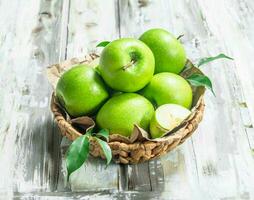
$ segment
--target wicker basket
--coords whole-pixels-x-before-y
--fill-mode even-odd
[[[200,95],[198,100],[195,100],[198,102],[196,106],[195,111],[193,111],[192,116],[186,121],[184,126],[178,130],[172,133],[163,140],[144,140],[136,141],[132,143],[126,142],[122,140],[117,141],[116,137],[110,137],[108,144],[111,147],[114,160],[116,163],[129,164],[133,164],[143,162],[160,156],[170,151],[185,141],[185,139],[192,135],[192,134],[196,129],[199,123],[202,119],[205,105],[204,106],[204,102],[203,95]],[[67,137],[68,139],[73,140],[82,135],[73,125],[57,102],[55,97],[53,93],[51,101],[51,109],[54,115],[56,121],[61,131],[62,135]],[[90,150],[90,154],[95,157],[100,157],[105,159],[103,152],[100,147],[96,141],[91,141]],[[86,63],[96,58],[96,56],[89,56],[89,58],[81,61],[77,60],[73,63],[73,59],[71,64]],[[91,126],[93,123],[91,120]],[[89,121],[89,118],[86,119]]]

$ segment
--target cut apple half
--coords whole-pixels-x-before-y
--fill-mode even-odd
[[[191,111],[184,107],[176,104],[165,104],[157,108],[152,119],[150,123],[150,131],[152,138],[156,138],[161,137],[181,124],[191,113]]]

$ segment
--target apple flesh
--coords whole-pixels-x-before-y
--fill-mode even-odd
[[[163,72],[155,75],[153,77],[149,84],[143,89],[139,92],[149,100],[157,107],[164,104],[168,104],[170,103],[177,104],[183,106],[188,109],[191,107],[192,103],[192,90],[188,82],[182,77],[176,74],[167,72]]]
[[[155,63],[153,54],[149,47],[142,42],[136,39],[128,38],[122,38],[124,39],[119,39],[112,42],[107,45],[102,52],[100,59],[99,68],[100,74],[103,78],[106,83],[113,89],[118,91],[127,92],[135,92],[143,88],[151,79],[154,73],[154,67]]]
[[[141,35],[140,40],[144,42],[152,51],[154,55],[155,59],[155,73],[165,72],[180,73],[184,67],[187,59],[186,60],[186,55],[185,50],[183,46],[172,34],[165,30],[161,29],[150,29]]]
[[[132,134],[133,130],[135,124],[147,131],[149,130],[150,121],[153,115],[154,111],[153,105],[145,98],[138,94],[134,93],[124,93],[113,97],[106,102],[99,111],[97,115],[96,120],[97,125],[101,128],[108,129],[111,134],[117,134],[128,137]]]
[[[150,133],[152,137],[152,138],[156,138],[164,136],[164,135],[172,130],[178,126],[191,114],[190,110],[189,110],[182,106],[175,104],[165,104],[156,109],[156,110],[151,120],[150,125]]]

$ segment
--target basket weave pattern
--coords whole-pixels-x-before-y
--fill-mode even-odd
[[[129,164],[133,164],[143,162],[160,156],[170,151],[185,141],[185,139],[192,135],[192,134],[196,129],[199,123],[202,119],[205,105],[204,104],[203,95],[200,103],[194,116],[188,121],[186,126],[175,134],[172,134],[167,140],[163,141],[139,141],[129,144],[123,142],[117,141],[109,141],[108,144],[112,150],[113,158],[116,163]],[[55,101],[54,96],[51,101],[51,109],[54,115],[56,121],[61,131],[62,135],[67,137],[68,139],[73,140],[82,135],[82,134],[73,127],[70,122],[65,119],[64,115],[61,110],[61,109]],[[103,152],[99,145],[96,141],[92,140],[90,147],[90,154],[95,157],[100,157],[105,159]]]

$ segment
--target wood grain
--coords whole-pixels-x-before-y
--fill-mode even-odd
[[[19,1],[2,1],[0,8],[1,12],[0,17],[1,30],[0,37],[1,45],[0,50],[1,80],[0,78],[1,91],[0,114],[1,118],[0,139],[0,168],[1,172],[0,187],[0,191],[41,191],[53,189],[56,180],[59,146],[59,135],[55,129],[49,108],[49,100],[51,89],[44,74],[45,66],[53,62],[59,62],[59,39],[61,36],[59,29],[59,24],[61,20],[61,13],[62,1],[28,1],[23,2]]]
[[[222,51],[231,53],[235,59],[235,63],[227,63],[217,64],[216,69],[209,71],[216,80],[220,78],[220,84],[216,81],[216,87],[219,92],[220,96],[216,98],[217,105],[212,100],[210,105],[217,106],[212,109],[208,109],[208,113],[215,110],[219,111],[211,118],[211,114],[205,116],[210,119],[207,122],[218,120],[222,122],[212,129],[206,131],[206,135],[209,134],[209,138],[203,134],[201,137],[194,141],[195,149],[198,156],[197,161],[199,165],[200,180],[206,185],[205,190],[209,196],[222,197],[233,196],[237,198],[253,199],[253,184],[250,183],[253,178],[253,174],[249,173],[253,166],[253,158],[246,133],[248,134],[242,116],[242,108],[239,104],[243,102],[243,95],[240,86],[246,84],[248,77],[243,78],[239,70],[238,62],[244,63],[247,55],[244,51],[239,54],[239,45],[235,45],[239,42],[241,45],[245,43],[245,39],[239,36],[239,29],[235,27],[234,19],[228,15],[228,9],[236,10],[233,5],[229,4],[225,1],[221,1],[222,6],[217,8],[218,15],[214,16],[210,16],[210,11],[204,11],[204,2],[199,2],[200,8],[211,33],[214,37],[215,41],[210,40],[203,48],[213,53],[216,46],[211,44],[216,43],[221,44],[216,48]],[[224,26],[218,24],[216,29],[209,23],[218,23],[217,16],[220,17],[220,21]],[[225,37],[237,36],[240,40],[229,40]],[[223,40],[217,32],[223,30]],[[208,147],[205,156],[203,151],[204,146]],[[208,186],[214,185],[214,190],[208,189]],[[208,7],[213,11],[213,4]],[[229,34],[228,31],[230,30],[235,33]],[[211,171],[213,177],[209,176]],[[234,10],[234,15],[238,13]],[[202,144],[197,147],[197,143]],[[241,68],[242,73],[245,69]],[[210,145],[208,146],[208,141],[210,141]],[[245,50],[241,46],[240,49]],[[213,130],[213,134],[209,131]],[[246,101],[248,102],[249,95]],[[208,171],[208,177],[206,173]]]
[[[240,103],[244,102],[237,69],[234,62],[222,61],[218,61],[211,64],[206,67],[202,68],[213,81],[216,95],[215,99],[210,92],[206,94],[206,113],[203,121],[197,132],[193,137],[193,145],[197,167],[198,179],[201,191],[198,193],[203,193],[203,198],[211,199],[214,198],[242,198],[251,199],[253,195],[253,191],[251,182],[252,173],[248,179],[246,175],[253,166],[253,159],[246,134],[246,130],[243,120],[243,114],[245,119],[249,117],[247,112],[243,113]],[[232,19],[226,16],[228,6],[223,6],[225,1],[216,2],[200,1],[174,1],[171,13],[176,17],[171,19],[178,19],[176,27],[184,27],[183,31],[187,33],[192,33],[185,36],[187,51],[192,58],[203,56],[215,55],[221,52],[228,54],[234,57],[237,64],[239,58],[231,54],[235,51],[232,46],[228,49],[224,42],[225,38],[221,39],[231,27],[226,27],[233,24]],[[217,27],[221,33],[217,35],[211,27],[214,27],[216,22],[213,19],[219,17],[217,22],[221,24],[220,28]],[[214,15],[215,9],[219,14]],[[194,44],[189,42],[194,40]],[[237,40],[231,40],[232,43]],[[205,3],[206,7],[202,7]],[[213,12],[211,8],[214,7]],[[189,10],[186,8],[193,8]],[[186,17],[187,13],[188,19]]]
[[[162,200],[176,200],[175,198],[171,198],[170,193],[168,192],[162,192],[164,193],[147,191],[146,192],[138,191],[140,192],[134,191],[115,192],[105,191],[98,192],[94,191],[90,191],[92,192],[46,192],[42,193],[38,192],[34,193],[13,193],[15,194],[9,196],[10,198],[17,199],[46,200],[56,200],[54,199],[61,200],[72,200],[83,199],[88,200],[86,199],[99,200],[124,200],[128,199],[135,200],[145,199]]]
[[[254,106],[253,102],[254,90],[254,81],[252,77],[254,66],[251,61],[254,53],[254,26],[253,22],[254,2],[250,0],[170,0],[111,0],[107,1],[93,0],[38,0],[16,1],[0,1],[0,119],[0,198],[6,198],[6,193],[10,198],[23,199],[76,199],[81,198],[90,199],[254,199],[254,193],[254,158],[253,154],[254,144]],[[71,142],[61,138],[48,107],[51,89],[44,74],[45,67],[65,59],[84,55],[88,53],[102,51],[94,47],[99,41],[112,40],[121,37],[139,37],[145,30],[156,27],[165,28],[177,36],[183,34],[181,40],[185,47],[189,58],[196,62],[200,57],[215,55],[222,52],[234,57],[234,61],[220,60],[201,68],[212,79],[216,97],[209,92],[206,93],[206,108],[204,120],[195,134],[177,149],[159,159],[138,165],[121,165],[111,164],[106,170],[103,160],[89,158],[89,161],[71,176],[70,184],[67,184],[64,160],[66,150]],[[76,191],[87,191],[82,193]]]

